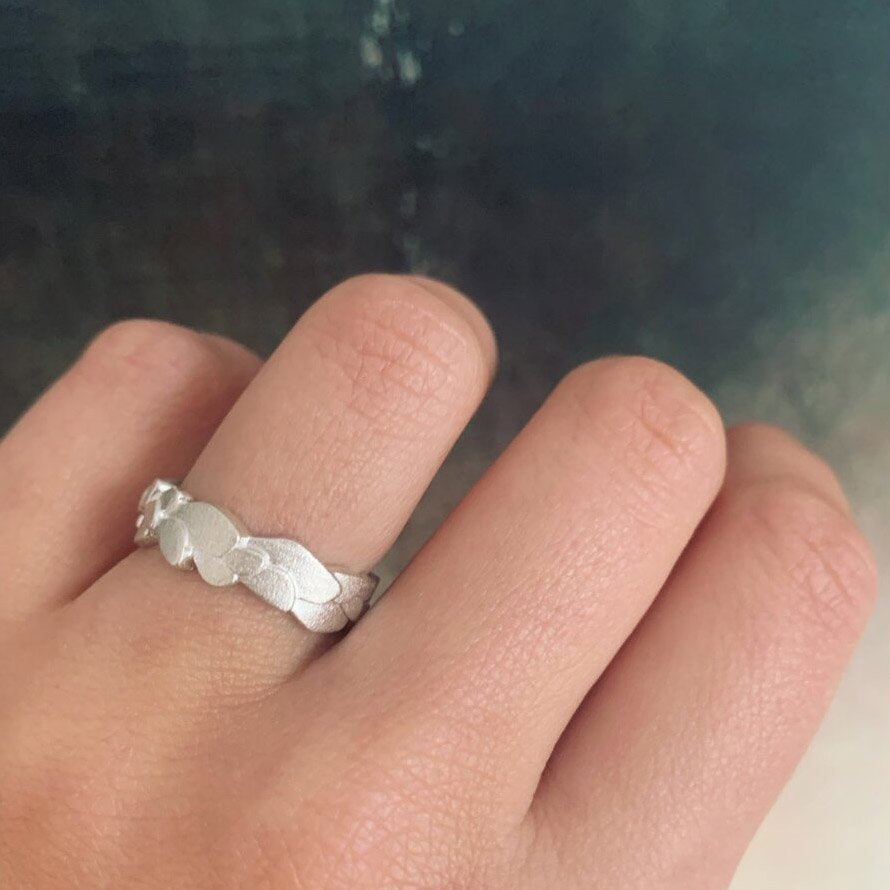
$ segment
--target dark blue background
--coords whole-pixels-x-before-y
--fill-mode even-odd
[[[479,467],[497,451],[560,374],[577,361],[608,351],[644,351],[676,363],[714,395],[729,417],[758,414],[787,423],[836,459],[885,447],[888,412],[874,388],[890,379],[890,345],[877,336],[890,304],[890,6],[876,2],[712,0],[426,0],[187,0],[0,0],[0,427],[9,423],[102,325],[131,314],[157,316],[227,333],[267,353],[309,302],[342,277],[368,269],[417,270],[443,277],[476,298],[494,321],[503,348],[502,373],[465,458]]]

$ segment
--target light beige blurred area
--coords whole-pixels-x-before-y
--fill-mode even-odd
[[[768,330],[753,332],[758,343],[753,366],[717,387],[716,397],[728,420],[756,417],[785,425],[830,461],[841,477],[859,522],[870,540],[879,566],[879,594],[875,612],[818,736],[756,837],[736,875],[732,890],[886,890],[890,885],[890,297],[890,249],[886,249],[856,283],[832,282],[813,289],[814,309],[789,338]]]
[[[890,697],[888,691],[890,672],[890,589],[884,581],[881,599],[865,638],[853,660],[826,721],[791,781],[761,828],[738,871],[731,890],[885,890],[890,884]],[[885,579],[890,568],[885,551],[881,566]]]

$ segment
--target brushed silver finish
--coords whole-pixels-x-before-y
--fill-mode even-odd
[[[322,633],[336,632],[361,617],[380,579],[371,573],[355,575],[329,569],[300,543],[284,538],[267,538],[251,536],[240,522],[223,509],[207,502],[197,501],[169,480],[157,479],[143,493],[139,502],[134,542],[141,547],[157,546],[170,565],[183,570],[196,570],[207,583],[220,587],[241,583],[271,605],[294,616],[311,631]]]

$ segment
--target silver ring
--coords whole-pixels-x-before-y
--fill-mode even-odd
[[[328,568],[300,543],[289,539],[253,537],[228,512],[212,504],[195,500],[171,481],[157,478],[140,497],[134,542],[142,548],[157,545],[168,562],[180,570],[196,570],[206,582],[214,586],[227,586],[241,583],[261,598],[282,611],[290,612],[309,630],[322,633],[339,631],[362,615],[380,579],[372,574],[350,574]]]

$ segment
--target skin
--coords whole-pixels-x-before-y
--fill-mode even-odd
[[[329,565],[366,571],[386,552],[486,390],[496,358],[486,320],[468,300],[440,283],[409,277],[365,276],[343,283],[312,306],[265,365],[235,343],[157,322],[131,321],[109,328],[0,443],[0,884],[9,888],[286,888],[308,890],[722,888],[817,727],[874,600],[874,563],[830,469],[787,434],[763,425],[725,429],[709,400],[678,372],[645,358],[608,358],[579,367],[565,379],[369,614],[345,638],[316,636],[240,588],[212,590],[195,575],[173,571],[154,550],[131,552],[132,519],[139,492],[153,476],[179,477],[194,496],[224,505],[258,533],[295,536]]]

